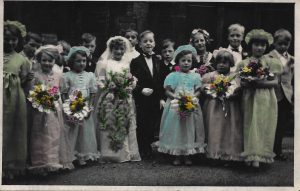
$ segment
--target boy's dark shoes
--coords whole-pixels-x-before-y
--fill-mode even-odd
[[[274,159],[280,161],[285,161],[289,158],[287,156],[283,154],[278,154],[280,155],[276,155]]]

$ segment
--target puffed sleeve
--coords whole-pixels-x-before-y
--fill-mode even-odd
[[[105,78],[106,74],[106,71],[107,61],[102,59],[103,60],[99,60],[96,65],[95,73],[95,77],[98,78]]]
[[[282,73],[283,69],[283,67],[279,60],[274,58],[268,58],[267,61],[267,65],[268,65],[270,69],[270,73],[271,72],[275,74],[279,74]]]
[[[164,88],[168,87],[168,86],[172,88],[174,90],[176,87],[178,79],[176,76],[177,76],[177,73],[175,72],[173,72],[169,74],[165,79],[164,84]]]
[[[89,72],[88,75],[89,73],[89,78],[90,78],[88,86],[90,94],[91,93],[96,93],[97,91],[96,78],[94,74],[94,73]]]
[[[70,78],[68,76],[68,72],[66,73],[64,73],[59,83],[59,87],[60,91],[62,94],[67,93],[68,93],[70,86]]]

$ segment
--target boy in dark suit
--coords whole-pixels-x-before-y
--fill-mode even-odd
[[[137,112],[137,136],[140,152],[143,157],[151,157],[152,150],[151,149],[151,143],[155,141],[154,136],[159,131],[160,117],[160,109],[165,105],[164,98],[164,92],[163,83],[166,76],[168,72],[166,71],[168,70],[166,66],[161,64],[159,60],[155,55],[153,51],[155,46],[154,33],[148,30],[146,30],[140,34],[139,38],[140,40],[139,45],[142,50],[142,54],[136,58],[131,61],[130,68],[132,74],[138,79],[137,86],[134,91],[133,94],[135,100]]]

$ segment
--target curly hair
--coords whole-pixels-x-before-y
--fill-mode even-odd
[[[124,40],[120,39],[115,39],[111,40],[111,41],[109,45],[109,48],[111,52],[113,48],[117,48],[121,46],[124,46],[125,50],[126,48],[126,42]]]

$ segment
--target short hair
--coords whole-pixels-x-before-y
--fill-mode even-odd
[[[29,39],[32,39],[38,43],[42,44],[42,38],[39,34],[31,32],[28,32],[25,38],[25,42],[27,43],[31,40]]]
[[[71,48],[71,45],[67,42],[65,40],[61,40],[57,42],[59,43],[58,44],[62,46],[65,51],[66,49],[68,53]]]
[[[84,33],[84,35],[83,33],[81,37],[82,41],[82,42],[87,43],[89,43],[93,41],[94,40],[96,40],[96,37],[93,35],[89,33]]]
[[[213,67],[216,68],[218,64],[218,63],[225,62],[226,62],[226,61],[230,63],[230,67],[233,67],[235,64],[233,55],[228,51],[224,50],[220,50],[217,54],[215,60],[214,64],[213,62]]]
[[[285,39],[283,40],[290,41],[292,40],[292,36],[290,32],[287,30],[282,28],[280,29],[279,29],[276,31],[275,32],[273,36],[274,36],[274,42],[278,40],[279,37],[283,37]]]
[[[245,31],[245,27],[238,23],[235,24],[231,24],[228,28],[228,34],[232,31],[237,31],[237,30],[241,32],[243,35]]]
[[[175,42],[173,40],[169,39],[164,39],[162,42],[162,49],[165,49],[169,47],[169,46],[173,46],[171,47],[175,48]]]
[[[130,28],[125,30],[121,29],[120,34],[121,36],[125,36],[126,34],[126,33],[130,32],[134,33],[137,38],[138,36],[138,32],[136,30],[132,29],[130,29]]]
[[[88,56],[85,51],[81,50],[76,51],[74,54],[71,55],[67,62],[68,65],[72,70],[74,62],[77,54],[82,55],[80,56],[88,57]]]
[[[153,32],[149,30],[147,30],[143,31],[141,34],[140,32],[139,39],[140,40],[147,34],[152,34],[154,37],[154,33]]]
[[[197,60],[195,56],[191,50],[184,50],[180,52],[176,55],[175,59],[175,63],[178,64],[179,64],[179,60],[184,56],[190,54],[192,55],[192,67],[197,61]]]
[[[122,39],[118,38],[116,39],[111,40],[111,42],[109,44],[109,49],[112,50],[114,48],[121,47],[119,46],[124,46],[126,50],[126,42]]]
[[[21,31],[19,28],[14,25],[10,24],[6,25],[4,25],[4,37],[7,30],[8,31],[9,31],[12,35],[17,37],[18,38],[18,42],[17,46],[15,50],[18,52],[22,50],[23,49],[24,39],[22,36]]]

